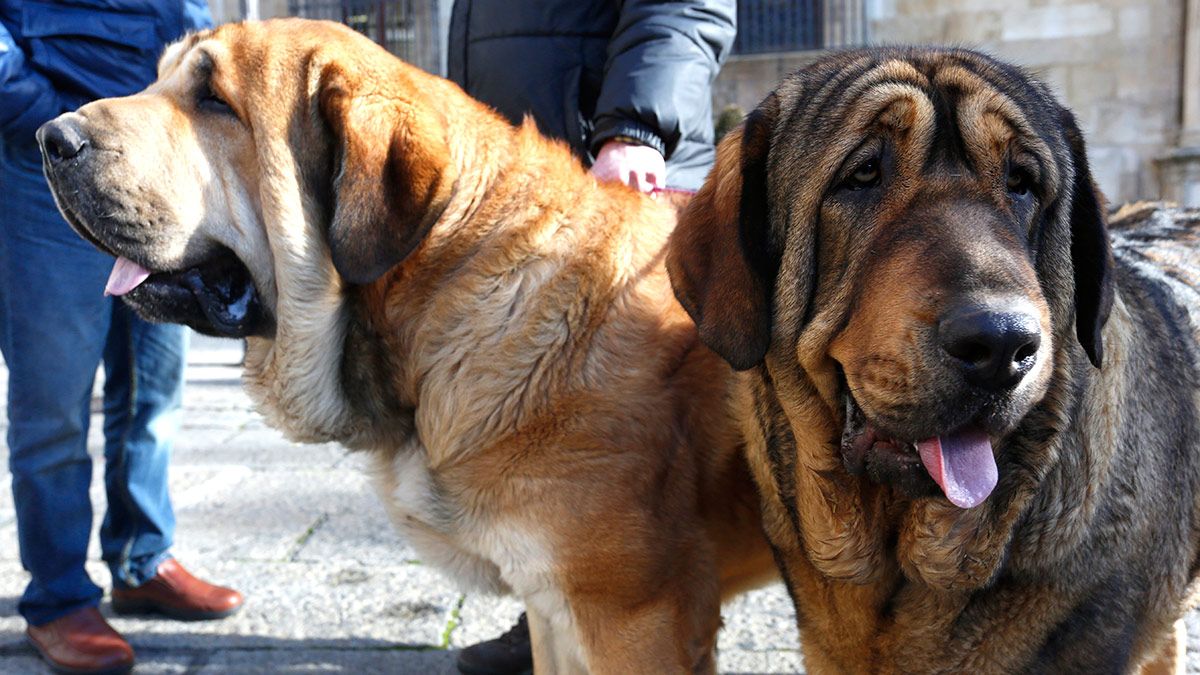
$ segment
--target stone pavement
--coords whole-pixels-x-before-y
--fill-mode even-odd
[[[192,336],[183,432],[177,442],[170,481],[178,520],[174,554],[200,576],[238,588],[248,596],[243,611],[224,621],[189,623],[143,618],[112,618],[113,625],[131,640],[139,658],[136,672],[201,674],[317,672],[454,674],[455,650],[508,629],[521,609],[512,599],[462,593],[420,560],[391,527],[364,476],[362,458],[333,445],[296,445],[285,440],[254,413],[240,385],[240,343]],[[725,608],[718,663],[723,673],[789,673],[801,670],[792,606],[780,585],[747,594]],[[0,493],[0,674],[49,673],[23,638],[24,623],[15,610],[26,579],[18,558],[11,494],[6,482]],[[97,583],[107,588],[111,582],[94,540],[89,571]],[[97,462],[92,496],[98,517],[103,513],[102,462]],[[1189,647],[1200,646],[1200,615],[1192,613]],[[90,443],[94,457],[100,457],[99,417],[94,415]],[[1200,673],[1200,654],[1189,648],[1189,672]],[[0,365],[0,393],[6,390],[7,371]],[[0,463],[7,465],[7,448],[0,442]],[[7,427],[0,405],[0,431]],[[106,598],[100,609],[111,616]]]

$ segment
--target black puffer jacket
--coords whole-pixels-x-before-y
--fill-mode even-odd
[[[530,112],[543,132],[566,140],[588,163],[604,142],[618,136],[632,137],[659,150],[667,160],[667,184],[673,188],[697,190],[711,165],[714,153],[710,87],[735,37],[735,0],[455,0],[449,35],[449,76],[473,96],[490,105],[517,124]]]

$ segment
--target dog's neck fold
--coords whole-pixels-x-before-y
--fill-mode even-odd
[[[620,191],[621,197],[639,204],[622,203],[587,175],[564,147],[539,136],[531,126],[515,130],[505,123],[483,131],[487,138],[471,143],[471,129],[453,130],[451,152],[462,176],[456,196],[417,252],[383,281],[390,288],[375,291],[388,305],[374,308],[372,322],[383,327],[390,353],[405,361],[395,370],[401,398],[415,409],[415,429],[432,465],[455,461],[464,454],[503,441],[545,412],[546,392],[573,388],[603,361],[596,380],[605,380],[620,371],[648,367],[610,354],[613,349],[630,347],[628,338],[613,345],[604,336],[616,329],[607,322],[615,295],[624,295],[630,303],[673,302],[660,254],[668,229],[654,238],[655,220],[642,198]],[[654,309],[656,323],[670,324],[669,310]],[[662,356],[648,352],[643,358],[652,361]],[[629,279],[632,262],[640,276]],[[491,122],[491,118],[470,125],[477,128]]]
[[[302,194],[302,177],[296,174],[293,152],[285,139],[267,138],[260,144],[260,164],[264,171],[278,174],[263,179],[262,216],[267,227],[277,292],[274,310],[277,323],[274,339],[250,337],[247,342],[244,379],[247,390],[268,422],[297,442],[323,442],[354,437],[362,427],[347,402],[341,383],[341,349],[329,348],[344,343],[345,327],[343,285],[334,268],[317,220],[324,214],[313,213],[315,206]]]
[[[469,115],[447,121],[451,160],[458,179],[453,197],[421,245],[402,263],[368,286],[347,286],[331,263],[319,206],[306,196],[289,144],[279,140],[261,145],[261,165],[278,174],[262,182],[272,188],[261,196],[278,290],[275,310],[277,329],[274,339],[250,338],[247,350],[245,380],[248,391],[270,423],[298,442],[335,441],[352,448],[395,448],[403,436],[416,432],[431,455],[447,456],[495,437],[517,424],[519,395],[532,379],[577,366],[561,344],[492,344],[489,333],[519,342],[524,322],[569,320],[560,340],[579,341],[578,331],[600,325],[595,313],[603,311],[615,286],[643,286],[618,277],[630,258],[649,262],[656,253],[632,249],[654,241],[653,236],[628,237],[631,223],[602,225],[603,217],[577,217],[577,209],[609,202],[584,194],[602,189],[567,157],[567,151],[528,128],[515,130],[491,114],[481,120]],[[516,186],[546,181],[545,172],[563,168],[568,160],[572,173],[543,209],[554,215],[530,221],[509,217],[514,209],[529,209]],[[580,248],[605,237],[615,276],[598,280],[571,270]],[[486,365],[487,348],[529,355],[530,371],[495,372]],[[538,317],[532,297],[556,289],[558,297],[570,290],[563,318]],[[474,377],[487,377],[502,400],[484,401],[470,382]],[[453,308],[430,302],[449,283],[463,293]],[[387,341],[386,358],[362,357],[363,343]],[[664,297],[671,298],[664,273],[659,281]],[[471,345],[471,354],[456,353],[453,346]],[[505,280],[498,288],[489,286],[493,278]],[[483,285],[471,288],[473,277]]]

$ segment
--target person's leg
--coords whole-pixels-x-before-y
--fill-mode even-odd
[[[79,238],[60,217],[36,165],[30,160],[28,166],[0,165],[0,187],[6,196],[4,209],[0,209],[0,321],[0,346],[9,372],[7,437],[21,561],[32,577],[17,608],[31,625],[41,625],[98,602],[102,592],[88,577],[84,567],[92,523],[92,511],[88,492],[93,470],[86,446],[91,389],[109,322],[108,301],[101,293],[112,261]]]
[[[122,303],[116,305],[104,359],[107,379],[105,389],[106,488],[110,505],[101,530],[102,552],[113,573],[112,609],[119,614],[159,613],[183,620],[219,619],[239,610],[244,600],[238,591],[197,579],[170,556],[175,521],[168,488],[168,468],[172,441],[180,425],[187,333],[181,326],[153,324],[143,321]]]
[[[105,391],[106,487],[109,506],[101,530],[102,555],[112,570],[115,586],[137,587],[154,577],[160,563],[168,557],[173,538],[175,521],[168,488],[168,469],[172,440],[179,428],[187,335],[183,326],[151,324],[138,318],[124,303],[114,303],[111,326],[104,354],[106,378]]]

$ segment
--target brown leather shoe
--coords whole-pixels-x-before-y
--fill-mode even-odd
[[[237,591],[208,583],[193,576],[171,557],[159,564],[155,576],[137,588],[114,588],[111,596],[113,610],[119,614],[136,614],[159,613],[175,619],[187,621],[216,619],[228,616],[239,610],[243,603],[243,596]]]
[[[106,621],[96,607],[85,607],[40,626],[29,625],[26,632],[29,640],[52,669],[58,673],[100,675],[112,675],[128,673],[134,664],[134,653],[131,647]]]

